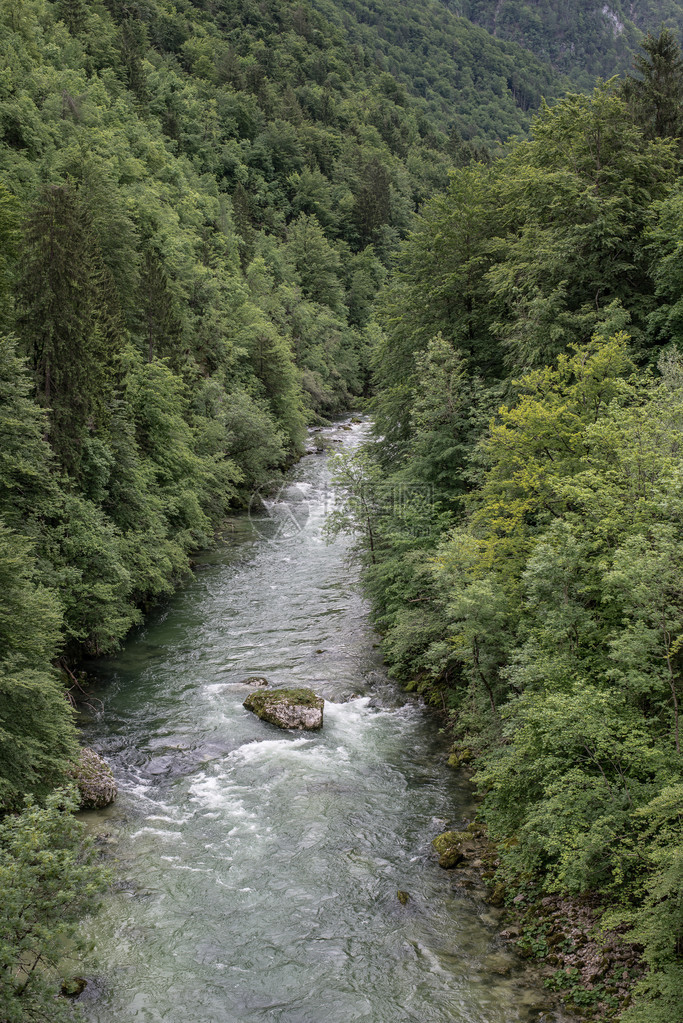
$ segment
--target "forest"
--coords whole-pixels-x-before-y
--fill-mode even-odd
[[[592,43],[570,62],[558,5],[503,4],[495,27],[481,4],[362,2],[167,3],[163,0],[1,0],[0,7],[0,571],[3,584],[0,637],[0,1014],[7,1021],[72,1018],[50,966],[108,882],[73,812],[68,784],[78,747],[73,703],[83,659],[113,653],[134,626],[188,575],[192,560],[257,487],[272,485],[302,452],[306,427],[369,401],[378,441],[337,469],[342,488],[372,488],[377,514],[340,524],[357,530],[377,627],[394,676],[449,714],[455,761],[475,757],[489,832],[509,852],[502,868],[513,884],[541,883],[549,890],[600,890],[643,945],[650,970],[627,1021],[674,1019],[682,986],[679,712],[683,606],[679,585],[679,434],[683,427],[679,248],[683,221],[679,171],[683,70],[673,35],[652,36],[632,76],[573,93],[628,67],[642,29],[681,25],[679,4],[648,5],[622,32],[585,33],[594,4],[563,5],[564,17]],[[391,509],[383,496],[404,483],[429,488],[429,507]]]
[[[377,309],[383,335],[374,352],[376,442],[356,455],[337,458],[336,481],[347,497],[334,528],[354,530],[384,654],[395,677],[448,714],[453,765],[474,764],[484,820],[498,847],[509,900],[522,893],[597,895],[605,926],[621,926],[627,939],[642,947],[648,970],[622,1020],[633,1023],[678,1019],[683,1008],[683,787],[681,783],[681,653],[683,642],[680,453],[683,440],[683,383],[680,256],[683,236],[679,144],[683,65],[672,35],[649,39],[636,78],[599,85],[590,96],[574,93],[541,110],[527,139],[511,145],[502,160],[455,169],[447,193],[430,200],[400,252]],[[538,958],[553,954],[542,934]]]

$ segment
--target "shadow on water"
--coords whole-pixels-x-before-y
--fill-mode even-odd
[[[438,868],[430,849],[431,838],[449,824],[458,825],[473,813],[468,785],[444,768],[445,741],[426,712],[397,691],[385,676],[344,540],[327,545],[321,530],[331,499],[325,456],[309,455],[294,468],[288,488],[236,524],[223,545],[200,559],[196,576],[133,636],[119,656],[100,665],[93,712],[84,711],[84,737],[110,760],[119,781],[119,799],[109,810],[88,816],[100,842],[117,861],[117,885],[89,929],[96,946],[91,965],[93,978],[80,1000],[91,1023],[158,1021],[165,1023],[447,1023],[513,1023],[557,1019],[496,939],[497,918],[477,892]],[[250,674],[266,675],[274,685],[307,685],[326,697],[325,726],[321,733],[285,733],[258,720],[241,706],[248,690],[240,681]],[[329,439],[357,445],[365,427],[326,430]],[[397,897],[398,890],[410,893],[405,906]]]

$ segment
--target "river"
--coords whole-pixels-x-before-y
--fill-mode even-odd
[[[472,818],[471,790],[464,780],[445,766],[446,743],[431,715],[387,680],[344,537],[328,545],[321,531],[330,500],[326,455],[309,455],[292,469],[289,485],[267,510],[239,518],[218,549],[200,558],[195,575],[132,636],[119,656],[97,664],[99,681],[83,714],[84,739],[110,760],[119,783],[119,799],[107,811],[85,816],[116,863],[117,884],[88,930],[95,947],[87,966],[92,979],[80,1000],[90,1023],[410,1023],[523,1023],[560,1018],[540,1010],[544,994],[532,988],[516,963],[507,977],[494,915],[473,888],[439,867],[429,845],[436,833]],[[308,685],[325,697],[325,724],[319,733],[288,733],[262,722],[241,706],[250,689],[239,682],[250,674],[265,675],[275,685]],[[324,430],[329,445],[357,445],[364,425]],[[410,894],[406,906],[396,897],[399,889]]]

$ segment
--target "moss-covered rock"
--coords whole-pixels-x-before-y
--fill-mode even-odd
[[[452,869],[461,863],[476,850],[476,846],[472,839],[471,833],[465,832],[448,831],[436,836],[432,843],[433,848],[439,855],[439,866],[445,869]]]
[[[505,902],[506,887],[502,884],[497,884],[491,889],[487,900],[489,904],[495,907],[503,907]]]
[[[435,837],[432,842],[433,849],[440,854],[445,853],[448,849],[461,843],[470,840],[471,836],[466,832],[447,831]]]
[[[87,985],[87,981],[81,977],[73,977],[63,982],[61,986],[61,994],[65,997],[72,998],[74,999],[79,997],[85,989]]]
[[[448,758],[449,766],[457,768],[470,764],[474,757],[472,750],[468,748],[454,750]]]
[[[450,847],[445,852],[440,855],[439,862],[439,866],[445,869],[452,869],[459,865],[464,859],[463,853],[456,847]]]
[[[79,790],[81,805],[81,809],[101,809],[113,802],[117,793],[117,786],[112,770],[103,758],[89,748],[83,748],[80,754],[79,763],[72,774]]]
[[[322,728],[324,700],[309,689],[302,688],[298,689],[279,689],[266,692],[260,691],[249,694],[243,705],[247,709],[253,712],[262,719],[284,729],[317,730]]]

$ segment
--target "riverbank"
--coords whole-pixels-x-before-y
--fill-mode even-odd
[[[485,825],[475,818],[461,832],[453,831],[436,837],[433,844],[443,866],[450,870],[455,886],[478,886],[485,901],[500,912],[499,933],[509,949],[524,960],[547,992],[549,1004],[560,1005],[577,1019],[599,1023],[617,1019],[632,1002],[632,987],[645,973],[641,948],[623,939],[626,928],[611,929],[600,926],[604,909],[595,895],[578,898],[560,894],[548,895],[543,892],[539,880],[512,885],[502,882],[499,875],[500,860],[496,846],[489,839]]]

